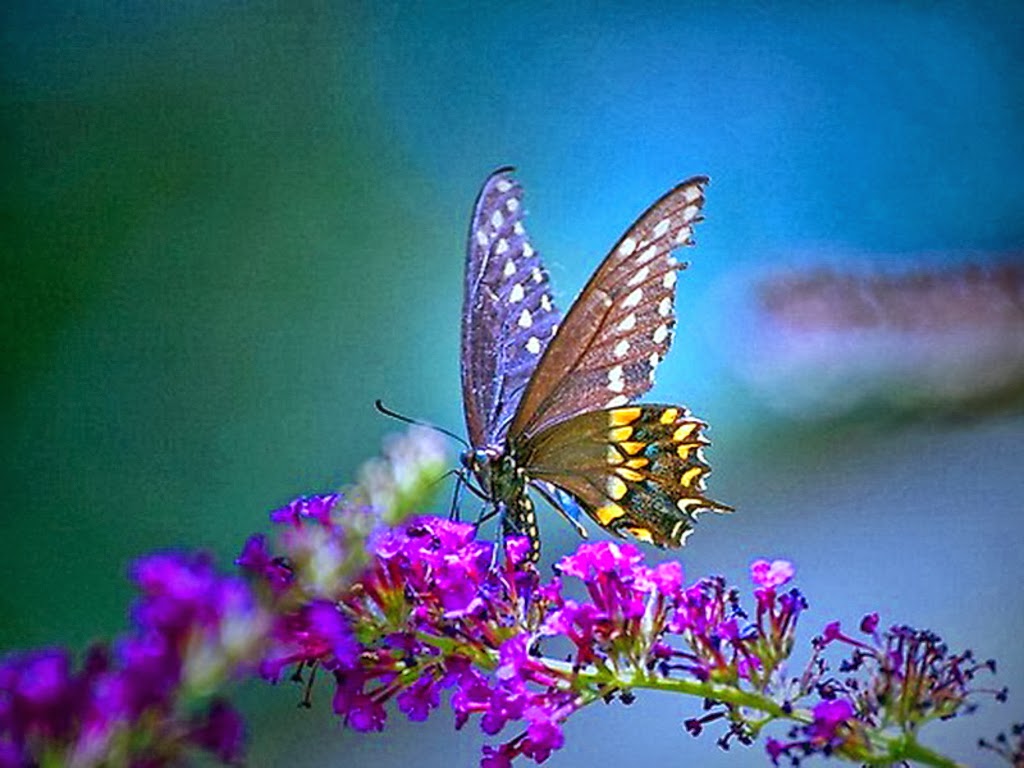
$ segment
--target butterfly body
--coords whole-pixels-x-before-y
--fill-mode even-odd
[[[632,405],[632,400],[653,386],[654,370],[668,351],[675,323],[675,283],[680,266],[670,253],[691,242],[692,225],[702,218],[704,176],[683,182],[652,205],[624,234],[588,282],[563,319],[551,298],[546,272],[523,227],[522,192],[507,168],[491,174],[478,196],[470,226],[462,330],[462,380],[470,447],[461,460],[501,519],[504,533],[528,536],[534,560],[541,550],[535,510],[528,489],[534,489],[574,523],[571,505],[577,505],[604,529],[661,546],[682,546],[698,511],[730,509],[703,496],[705,475],[710,471],[703,457],[703,424],[678,405]]]
[[[529,479],[524,468],[518,464],[514,456],[503,448],[493,447],[467,450],[461,456],[463,466],[472,473],[484,495],[494,504],[505,534],[527,536],[533,549],[539,552],[539,534],[533,502],[528,493]]]

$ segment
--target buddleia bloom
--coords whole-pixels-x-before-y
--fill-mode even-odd
[[[528,540],[509,536],[499,550],[477,536],[476,524],[409,514],[408,489],[429,489],[437,469],[433,448],[399,445],[388,471],[378,465],[373,494],[361,487],[297,498],[270,514],[275,533],[250,537],[237,560],[245,578],[218,572],[208,554],[158,552],[140,559],[130,573],[141,594],[133,609],[133,629],[114,643],[94,647],[78,665],[68,651],[52,649],[13,654],[0,662],[0,766],[179,765],[201,752],[227,765],[244,760],[244,725],[224,696],[232,682],[251,675],[296,682],[300,703],[329,705],[346,727],[363,732],[383,731],[395,713],[420,722],[445,705],[452,709],[456,728],[479,727],[490,739],[481,756],[482,768],[503,768],[517,761],[543,762],[571,741],[563,727],[575,712],[597,700],[628,704],[645,689],[674,693],[691,702],[684,728],[694,736],[712,735],[718,745],[753,744],[774,724],[776,735],[763,741],[768,761],[793,763],[813,754],[870,763],[910,761],[939,766],[951,764],[917,740],[924,724],[969,712],[984,689],[974,681],[995,666],[947,648],[935,634],[898,625],[885,629],[877,615],[868,615],[852,633],[832,622],[813,640],[809,664],[794,672],[787,670],[808,601],[793,584],[796,569],[786,560],[760,560],[751,564],[752,600],[718,576],[688,581],[678,561],[648,565],[638,547],[614,541],[587,542],[557,562],[553,579],[541,579]],[[1003,735],[988,748],[1012,761],[1021,749]]]
[[[703,699],[704,713],[686,720],[686,729],[696,736],[721,723],[717,744],[751,744],[773,720],[792,723],[785,738],[765,742],[768,759],[796,761],[815,752],[864,762],[888,757],[944,764],[915,739],[921,723],[968,711],[974,675],[989,668],[966,655],[942,653],[935,636],[898,627],[879,632],[877,617],[864,619],[864,639],[849,638],[831,624],[815,642],[810,664],[796,676],[785,675],[806,599],[791,583],[796,569],[786,560],[760,560],[751,565],[754,609],[745,609],[739,591],[717,576],[686,583],[681,566],[673,561],[649,567],[637,546],[609,541],[584,544],[556,564],[557,577],[544,583],[532,562],[526,539],[509,538],[499,558],[491,543],[476,539],[474,525],[420,516],[373,539],[367,570],[333,602],[302,606],[283,627],[291,636],[291,652],[274,663],[275,676],[289,663],[305,673],[306,690],[318,669],[331,681],[333,710],[350,729],[382,731],[395,708],[414,721],[424,720],[447,699],[460,729],[472,721],[495,741],[485,746],[481,766],[499,768],[521,758],[541,762],[566,743],[563,724],[578,710],[596,700],[630,702],[641,689],[666,690]],[[851,653],[834,672],[824,657],[833,646],[849,646]],[[553,656],[566,640],[575,651],[567,662]],[[572,598],[568,583],[578,582],[586,598]]]

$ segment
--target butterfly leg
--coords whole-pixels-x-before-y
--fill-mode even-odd
[[[459,481],[462,487],[467,488],[476,495],[484,499],[486,503],[481,507],[473,524],[475,528],[479,531],[480,526],[500,514],[497,506],[492,503],[460,473]],[[503,532],[503,526],[499,524],[498,537],[498,542],[496,546],[495,553],[499,548],[503,549],[504,543]],[[458,520],[458,509],[455,507],[456,501],[453,497],[453,507],[450,519]]]
[[[450,520],[460,520],[459,507],[459,503],[461,500],[461,492],[463,488],[467,489],[479,498],[485,501],[489,500],[486,494],[480,489],[475,486],[470,478],[464,470],[455,469],[445,474],[452,474],[456,476],[456,482],[450,506],[449,515]]]
[[[449,512],[449,521],[455,521],[459,520],[459,504],[462,488],[465,482],[462,472],[457,471],[453,473],[457,476],[451,500]]]
[[[504,524],[498,526],[495,539],[495,543],[492,551],[490,569],[493,570],[497,568],[499,561],[499,553],[503,553],[505,550],[505,539]]]

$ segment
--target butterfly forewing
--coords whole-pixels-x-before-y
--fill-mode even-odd
[[[700,220],[706,177],[695,177],[679,185],[651,206],[624,234],[594,274],[566,316],[560,330],[548,346],[525,391],[509,431],[510,437],[527,439],[550,426],[588,411],[624,405],[652,387],[654,370],[668,351],[675,323],[674,297],[677,271],[682,268],[670,254],[679,247],[692,244],[692,226]]]
[[[587,513],[602,527],[619,535],[629,535],[659,546],[681,546],[691,529],[696,514],[702,510],[729,511],[728,507],[705,497],[704,479],[710,470],[701,450],[708,442],[701,432],[706,424],[692,417],[683,407],[667,405],[628,406],[589,412],[559,423],[537,434],[521,448],[521,460],[533,480],[549,482],[576,496]]]
[[[502,443],[531,375],[557,328],[560,316],[551,298],[547,274],[523,227],[522,189],[511,176],[512,170],[505,168],[495,172],[487,179],[476,201],[468,235],[466,277],[462,322],[462,378],[466,420],[471,442],[475,446],[498,445]]]

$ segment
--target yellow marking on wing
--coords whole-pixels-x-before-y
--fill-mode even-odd
[[[610,442],[616,443],[620,443],[629,439],[633,432],[633,428],[628,426],[621,426],[609,430],[608,435]]]
[[[660,423],[667,425],[674,423],[679,414],[679,408],[667,408],[662,413],[660,417]]]
[[[640,472],[624,467],[618,467],[615,471],[620,477],[634,482],[638,482],[642,480],[644,476]]]
[[[609,426],[616,427],[631,424],[637,420],[642,415],[642,409],[639,407],[630,407],[626,408],[619,408],[609,411]]]
[[[629,468],[636,469],[645,467],[648,465],[649,461],[646,457],[636,457],[625,462],[625,466]]]
[[[608,496],[615,501],[622,499],[628,491],[628,487],[624,481],[618,477],[614,476],[609,476],[607,480],[606,489]]]
[[[619,505],[615,503],[609,503],[600,507],[595,510],[595,514],[600,524],[604,526],[608,526],[615,520],[625,515],[625,510]]]
[[[685,471],[680,478],[680,485],[687,487],[691,486],[695,478],[697,478],[705,472],[705,468],[700,466],[695,466]]]
[[[609,444],[607,447],[606,456],[606,463],[613,465],[621,464],[623,461],[623,456],[614,445]]]
[[[701,447],[701,442],[690,442],[688,443],[682,443],[677,446],[676,452],[680,459],[688,460],[693,452]]]
[[[651,532],[649,529],[640,527],[630,527],[625,529],[626,531],[641,541],[653,544],[654,540]]]
[[[635,441],[625,441],[619,443],[619,447],[629,455],[634,455],[646,447],[647,443]]]
[[[673,440],[677,442],[683,442],[692,436],[693,432],[697,430],[700,426],[695,422],[688,422],[677,428],[673,434]]]

